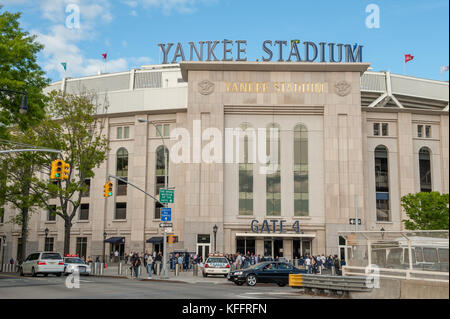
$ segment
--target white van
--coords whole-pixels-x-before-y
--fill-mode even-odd
[[[19,270],[22,277],[26,274],[31,274],[34,278],[38,274],[43,274],[45,277],[49,274],[54,274],[59,277],[64,273],[64,261],[62,257],[59,253],[55,252],[37,252],[29,255],[22,263]]]

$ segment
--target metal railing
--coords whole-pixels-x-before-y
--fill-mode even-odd
[[[370,276],[332,276],[322,275],[300,274],[289,274],[289,286],[296,288],[306,288],[323,290],[334,291],[349,291],[370,292],[373,288],[375,283],[374,281],[374,277]]]

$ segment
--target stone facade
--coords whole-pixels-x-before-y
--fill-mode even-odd
[[[358,230],[402,230],[405,217],[400,205],[400,196],[420,191],[419,150],[425,146],[431,150],[432,190],[448,193],[448,111],[406,108],[368,107],[361,105],[361,75],[370,65],[361,63],[292,63],[182,62],[180,72],[188,87],[183,87],[181,95],[187,96],[185,107],[173,108],[162,102],[162,109],[131,106],[132,111],[127,111],[127,98],[114,102],[115,112],[105,115],[110,149],[107,160],[95,172],[95,176],[90,185],[90,195],[83,198],[83,203],[89,204],[89,219],[85,221],[75,218],[71,234],[71,253],[77,252],[77,238],[87,238],[86,256],[101,256],[103,252],[103,237],[125,237],[124,251],[149,251],[161,247],[145,241],[150,238],[162,236],[159,219],[155,217],[155,200],[128,185],[126,195],[117,195],[115,184],[113,197],[103,198],[103,186],[109,174],[116,175],[116,154],[121,147],[128,151],[128,180],[152,195],[156,193],[156,149],[163,144],[153,125],[137,120],[142,118],[162,125],[169,124],[171,130],[184,127],[190,135],[190,163],[169,163],[169,187],[175,187],[175,203],[168,206],[172,208],[173,233],[179,236],[179,242],[169,246],[169,252],[180,249],[198,253],[200,247],[208,246],[209,252],[214,249],[213,226],[217,224],[216,251],[230,253],[237,251],[237,239],[250,240],[256,253],[264,256],[266,245],[272,240],[272,255],[282,255],[289,259],[295,257],[296,240],[312,254],[341,254],[338,232],[355,229],[349,222],[357,210],[362,223]],[[266,216],[266,175],[258,173],[263,164],[255,163],[253,175],[253,215],[239,215],[239,163],[208,162],[202,161],[202,154],[195,151],[206,147],[210,139],[201,140],[201,135],[207,128],[216,128],[224,136],[225,129],[238,127],[246,122],[255,128],[265,128],[273,122],[280,126],[281,216]],[[307,216],[294,216],[294,184],[293,161],[294,127],[301,123],[307,128],[308,146],[308,192],[309,208]],[[379,144],[388,148],[390,215],[389,221],[376,221],[375,168],[374,150]],[[56,221],[48,221],[46,212],[34,214],[30,222],[29,251],[44,249],[45,228],[49,229],[49,237],[54,238],[54,250],[63,251],[64,223],[57,217]],[[6,256],[16,258],[20,228],[6,222],[13,213],[7,206],[5,220],[0,226],[0,232],[7,235]],[[286,231],[256,233],[251,231],[251,220],[285,222]],[[385,136],[373,136],[373,123],[387,123],[390,132]],[[127,203],[126,219],[115,219],[115,203]],[[431,137],[417,137],[417,125],[431,125]],[[126,127],[131,131],[129,137],[117,139],[117,127]],[[177,141],[164,137],[164,143],[170,151]],[[198,244],[198,235],[209,235],[209,243]],[[292,227],[298,221],[300,232],[294,231]],[[106,243],[106,254],[110,252],[112,245]],[[166,94],[171,95],[175,89],[169,87]],[[157,93],[164,102],[165,93]],[[276,245],[281,245],[282,250],[274,251]]]

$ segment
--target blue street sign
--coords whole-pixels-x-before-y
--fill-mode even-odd
[[[161,212],[161,221],[169,221],[167,222],[171,221],[171,208],[167,208],[163,207],[160,212]]]

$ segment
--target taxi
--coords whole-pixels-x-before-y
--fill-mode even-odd
[[[226,277],[227,277],[230,271],[230,264],[227,258],[222,254],[210,254],[208,258],[206,260],[204,266],[202,270],[203,277],[207,277],[209,275],[220,275]]]
[[[81,275],[90,275],[91,273],[91,267],[87,264],[77,255],[66,255],[64,258],[64,274],[67,275],[77,272]]]

